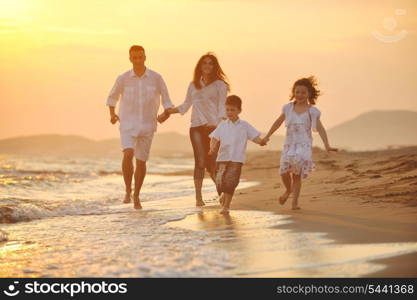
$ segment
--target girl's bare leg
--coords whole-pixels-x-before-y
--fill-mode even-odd
[[[298,201],[300,193],[302,182],[301,175],[297,175],[293,174],[293,196],[292,209],[300,209],[300,207],[298,205]]]
[[[286,191],[280,196],[279,201],[282,206],[287,200],[292,191],[293,185],[292,179],[291,177],[291,173],[288,172],[283,174],[282,173],[281,178],[283,183],[286,189]]]

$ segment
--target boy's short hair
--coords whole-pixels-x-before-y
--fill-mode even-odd
[[[130,47],[129,51],[129,55],[131,55],[131,52],[136,51],[141,51],[145,52],[145,50],[142,46],[136,45],[134,45]]]
[[[242,105],[242,101],[241,98],[235,95],[231,95],[226,98],[226,103],[224,104],[234,106],[240,110],[241,110]]]

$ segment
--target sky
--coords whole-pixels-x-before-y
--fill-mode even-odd
[[[177,105],[182,103],[196,63],[200,56],[211,50],[216,54],[231,84],[231,93],[239,95],[243,101],[242,117],[264,133],[279,115],[282,105],[288,102],[290,90],[294,81],[305,76],[316,75],[322,94],[316,106],[321,110],[323,124],[329,128],[372,110],[417,110],[417,0],[347,1],[323,0],[152,0],[97,1],[65,0],[0,0],[0,101],[1,115],[0,138],[39,134],[76,134],[97,140],[118,137],[118,127],[110,124],[106,98],[117,76],[131,68],[127,51],[132,44],[145,46],[147,57],[147,66],[161,74],[166,81],[173,103]],[[157,129],[161,132],[174,131],[187,134],[191,112],[183,116],[175,115]]]

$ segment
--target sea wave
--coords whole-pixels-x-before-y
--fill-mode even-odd
[[[110,199],[86,201],[69,200],[67,201],[44,202],[37,200],[25,199],[9,198],[6,204],[0,205],[0,223],[13,223],[38,219],[71,215],[76,215],[99,214],[107,213],[113,209],[109,204],[114,204],[119,203],[119,198],[114,198]]]

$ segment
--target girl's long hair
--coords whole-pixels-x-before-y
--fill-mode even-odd
[[[290,101],[294,99],[295,97],[295,88],[298,86],[305,86],[308,90],[309,95],[308,100],[308,101],[311,105],[315,105],[317,100],[317,99],[321,94],[320,89],[319,91],[318,86],[317,79],[313,76],[311,76],[306,78],[302,78],[296,81],[293,86],[292,89],[290,96]]]
[[[219,80],[223,81],[226,85],[228,90],[230,90],[230,86],[227,80],[227,77],[220,66],[220,65],[217,58],[213,53],[209,52],[201,57],[198,62],[194,70],[194,74],[193,81],[194,84],[197,89],[201,89],[202,87],[200,80],[202,79],[202,74],[201,67],[202,63],[205,58],[210,58],[214,65],[214,67],[212,73],[210,74],[209,81],[207,85],[217,80]]]

